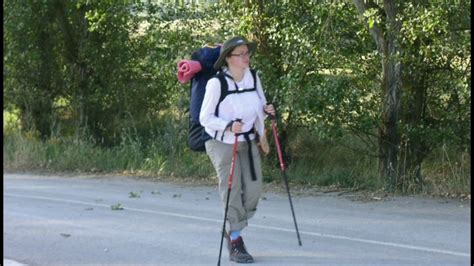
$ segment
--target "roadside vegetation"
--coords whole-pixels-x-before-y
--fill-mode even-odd
[[[259,47],[253,61],[261,76],[268,100],[278,106],[278,128],[291,182],[303,186],[322,186],[337,189],[361,190],[469,198],[471,177],[470,150],[471,56],[470,1],[385,1],[387,5],[374,1],[307,1],[303,4],[284,1],[264,5],[259,1],[184,4],[164,1],[116,4],[111,1],[59,1],[32,1],[27,5],[14,1],[4,2],[4,112],[4,171],[35,170],[58,172],[116,173],[149,176],[204,179],[216,178],[207,155],[190,151],[186,145],[188,120],[189,86],[177,83],[176,64],[181,59],[190,58],[192,51],[209,43],[219,43],[231,35],[242,35],[258,42]],[[272,152],[263,158],[265,182],[280,182],[281,175],[269,123],[268,136]]]
[[[151,143],[146,143],[139,137],[130,132],[123,134],[122,143],[113,147],[103,147],[90,138],[77,139],[60,136],[54,136],[42,141],[34,132],[23,132],[17,128],[11,128],[14,124],[8,114],[4,112],[4,171],[38,171],[54,173],[59,172],[67,172],[97,174],[101,173],[142,176],[164,176],[168,178],[191,178],[199,180],[216,179],[215,174],[207,155],[190,151],[186,146],[186,125],[183,120],[165,119],[156,127],[166,128],[166,139],[161,136],[153,138]],[[289,149],[294,158],[285,158],[288,165],[288,175],[292,184],[305,187],[317,186],[336,191],[352,190],[357,191],[387,191],[387,183],[377,176],[377,159],[366,156],[344,144],[321,141],[307,132],[300,134],[288,142]],[[457,153],[442,145],[423,165],[424,181],[422,187],[413,182],[409,182],[396,193],[409,194],[422,194],[443,197],[470,199],[470,159],[467,153]],[[273,147],[271,153],[263,158],[264,166],[264,182],[281,183],[281,174],[276,152],[271,135],[269,134],[269,141]],[[347,138],[347,142],[354,144],[355,138]]]

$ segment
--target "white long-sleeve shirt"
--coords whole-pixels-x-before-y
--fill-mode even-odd
[[[219,104],[218,118],[215,114],[216,107],[220,98],[221,90],[219,78],[215,77],[209,80],[206,86],[206,90],[200,113],[200,123],[211,137],[228,144],[233,144],[235,138],[233,133],[225,130],[227,125],[232,121],[238,119],[242,119],[242,132],[246,132],[255,127],[260,136],[264,134],[264,120],[265,118],[264,107],[266,100],[261,83],[260,78],[256,75],[257,80],[256,84],[257,86],[256,91],[241,93],[231,93]],[[254,88],[254,80],[249,68],[244,71],[243,79],[239,82],[234,82],[234,80],[226,76],[225,78],[227,82],[229,91]],[[239,136],[238,141],[245,141],[243,136]],[[226,68],[222,71],[230,75],[230,73]],[[249,139],[254,139],[255,135],[251,134]],[[224,136],[222,140],[222,133]]]

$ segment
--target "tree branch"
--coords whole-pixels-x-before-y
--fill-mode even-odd
[[[383,32],[380,28],[380,26],[375,22],[372,27],[373,28],[369,28],[369,32],[373,37],[377,45],[378,51],[382,54],[386,54],[386,43]],[[372,1],[366,0],[354,0],[354,3],[360,15],[363,19],[366,25],[368,20],[364,17],[364,13],[370,8],[375,8],[379,7]]]

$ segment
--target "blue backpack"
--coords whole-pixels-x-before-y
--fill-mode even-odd
[[[199,118],[201,108],[205,93],[208,80],[214,77],[218,78],[221,84],[221,95],[215,111],[216,116],[218,116],[219,105],[227,95],[235,92],[233,91],[229,92],[227,82],[225,78],[225,74],[214,69],[214,64],[219,57],[221,46],[206,46],[199,49],[192,54],[191,59],[200,62],[202,69],[194,75],[191,81],[189,117],[188,145],[191,150],[201,152],[205,151],[205,141],[213,138],[207,134],[204,128],[200,123]],[[251,70],[254,80],[254,88],[250,90],[256,90],[256,72]]]

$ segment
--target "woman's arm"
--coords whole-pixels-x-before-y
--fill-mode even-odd
[[[220,118],[215,115],[216,107],[219,101],[221,92],[220,82],[218,78],[213,78],[208,81],[206,86],[206,90],[205,94],[201,108],[199,119],[202,126],[209,128],[213,130],[224,130],[229,122]]]

